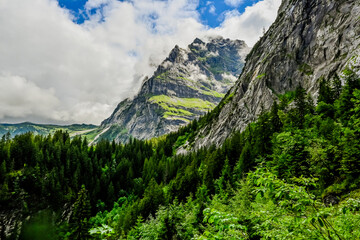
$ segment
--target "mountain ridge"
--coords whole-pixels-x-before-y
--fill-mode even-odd
[[[109,130],[103,133],[102,138],[113,139],[120,142],[126,142],[131,136],[140,139],[147,139],[160,136],[176,130],[183,125],[213,109],[236,80],[242,69],[245,56],[249,49],[244,41],[226,39],[219,37],[214,37],[205,42],[197,37],[185,50],[176,45],[171,51],[169,55],[158,67],[151,78],[145,78],[138,94],[131,99],[126,99],[120,102],[110,117],[104,120],[101,124],[102,129],[109,128]]]
[[[320,80],[341,77],[341,73],[346,67],[350,67],[359,73],[360,39],[359,15],[360,9],[359,2],[353,1],[333,1],[323,0],[307,1],[283,1],[279,9],[278,17],[269,29],[253,48],[246,58],[246,63],[239,79],[225,97],[223,106],[211,123],[199,130],[194,145],[195,149],[214,144],[219,147],[233,132],[245,129],[248,124],[254,121],[261,112],[269,110],[273,102],[278,99],[278,96],[294,89],[299,85],[303,87],[316,99]]]
[[[53,134],[55,131],[60,130],[68,131],[71,136],[79,135],[79,134],[83,135],[83,134],[92,132],[97,130],[98,126],[90,124],[75,124],[67,125],[45,124],[40,124],[29,122],[24,122],[20,123],[0,123],[0,136],[7,135],[5,134],[10,133],[10,137],[14,137],[17,135],[23,134],[27,132],[32,132],[35,134],[44,135]]]

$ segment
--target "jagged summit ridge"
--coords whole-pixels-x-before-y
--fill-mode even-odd
[[[165,134],[178,129],[181,126],[213,109],[221,100],[225,94],[237,79],[241,72],[244,62],[245,56],[250,51],[244,41],[225,39],[221,37],[214,37],[206,40],[202,40],[197,38],[185,49],[175,46],[171,51],[168,56],[157,68],[152,77],[145,79],[138,94],[132,99],[126,99],[119,104],[111,116],[107,119],[103,121],[101,125],[104,129],[109,128],[102,136],[122,142],[126,142],[130,136],[140,139],[147,139]]]
[[[341,76],[343,69],[350,65],[358,72],[360,49],[360,2],[355,0],[344,1],[316,0],[284,0],[279,8],[278,17],[266,33],[253,48],[247,57],[245,66],[240,78],[225,97],[224,102],[226,102],[217,116],[208,125],[201,129],[195,141],[195,149],[204,146],[208,146],[212,144],[219,145],[234,131],[242,130],[263,111],[268,110],[278,95],[294,89],[300,84],[316,99],[320,78],[330,79],[336,76]]]

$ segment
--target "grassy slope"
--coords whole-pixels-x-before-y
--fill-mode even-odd
[[[165,110],[163,117],[168,118],[175,119],[173,118],[183,119],[187,122],[186,116],[190,116],[194,114],[189,111],[193,110],[206,112],[213,109],[216,105],[212,103],[198,98],[178,98],[174,97],[172,98],[168,96],[164,95],[157,95],[159,96],[154,96],[149,99],[150,102],[155,103]]]
[[[66,126],[46,124],[37,124],[26,122],[25,123],[13,124],[0,124],[0,134],[1,136],[9,132],[12,137],[21,134],[28,132],[33,132],[36,134],[44,135],[53,134],[55,131],[60,130],[66,131],[72,136],[79,135],[79,134],[87,136],[89,140],[91,140],[92,134],[96,132],[97,127],[96,125],[78,124],[66,125]]]

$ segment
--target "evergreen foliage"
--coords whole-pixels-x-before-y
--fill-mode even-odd
[[[79,191],[77,200],[74,204],[73,213],[70,222],[72,231],[71,232],[69,236],[69,239],[79,240],[84,239],[89,239],[90,237],[89,231],[90,229],[89,220],[91,215],[90,208],[91,210],[90,202],[87,195],[87,191],[84,186],[81,187],[83,188]]]
[[[316,108],[302,87],[298,87],[295,92],[281,96],[279,105],[275,102],[270,112],[265,112],[242,133],[234,133],[220,148],[212,147],[183,155],[176,155],[177,148],[191,145],[198,130],[214,118],[218,109],[191,123],[177,132],[158,139],[143,142],[132,138],[126,146],[103,140],[93,146],[88,146],[87,140],[78,136],[71,140],[67,132],[57,131],[54,135],[38,136],[28,133],[11,138],[5,134],[0,141],[0,209],[15,209],[28,213],[47,208],[59,213],[69,203],[73,213],[68,224],[64,221],[56,228],[60,239],[168,239],[360,239],[358,224],[360,220],[360,177],[360,79],[349,70],[345,74],[346,84],[340,94],[339,79],[320,83],[320,94]]]

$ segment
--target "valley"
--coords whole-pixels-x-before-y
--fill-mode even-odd
[[[150,77],[145,77],[137,94],[120,102],[111,115],[98,126],[88,125],[55,126],[26,123],[18,124],[1,124],[0,155],[0,239],[264,239],[359,239],[360,199],[360,2],[355,0],[282,0],[276,20],[251,49],[242,41],[213,36],[205,39],[197,38],[185,48],[175,46]]]

